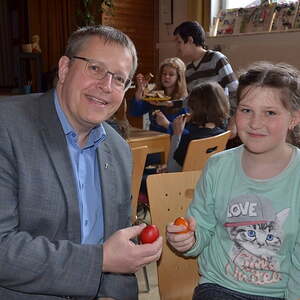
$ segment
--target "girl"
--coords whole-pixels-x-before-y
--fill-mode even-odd
[[[181,115],[176,118],[173,123],[173,134],[171,142],[171,148],[167,168],[169,172],[181,171],[186,154],[188,146],[191,140],[210,137],[220,134],[226,131],[226,125],[229,114],[230,107],[228,98],[223,89],[217,82],[205,82],[195,86],[187,99],[187,105],[191,115]],[[158,121],[162,126],[168,127],[170,126],[170,122],[160,114]]]
[[[299,175],[300,165],[300,150],[292,144],[299,142],[300,105],[300,72],[289,65],[261,62],[252,66],[240,76],[237,97],[236,125],[238,134],[243,144],[238,147],[216,154],[210,158],[196,188],[194,198],[187,212],[191,232],[184,234],[175,234],[184,228],[171,224],[167,225],[167,239],[173,247],[187,256],[198,256],[199,269],[202,275],[200,281],[194,292],[193,300],[216,300],[250,299],[261,300],[282,299],[295,300],[300,298],[300,179]]]
[[[134,98],[130,101],[129,112],[132,116],[140,116],[149,112],[150,130],[158,131],[168,133],[172,133],[170,128],[165,128],[157,124],[156,119],[156,114],[158,110],[163,112],[168,119],[168,120],[173,121],[178,115],[186,113],[186,109],[183,106],[182,102],[176,102],[181,104],[179,105],[173,105],[172,101],[152,101],[150,102],[142,100],[145,87],[146,87],[147,82],[142,74],[138,74],[136,78],[137,89]],[[171,97],[171,100],[185,98],[187,95],[187,91],[185,77],[185,65],[183,61],[176,57],[172,58],[168,58],[163,61],[160,66],[158,78],[157,90],[164,90],[164,94]]]

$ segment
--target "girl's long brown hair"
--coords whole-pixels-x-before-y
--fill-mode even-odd
[[[157,80],[157,89],[160,90],[164,90],[164,88],[161,83],[161,77],[163,70],[164,66],[169,66],[176,69],[177,73],[177,79],[176,86],[171,96],[172,99],[180,99],[186,97],[188,93],[187,94],[187,89],[185,75],[186,68],[184,63],[180,58],[176,57],[171,57],[173,58],[168,58],[162,61],[160,65],[159,72]]]
[[[229,118],[229,114],[230,108],[229,100],[220,84],[212,81],[208,81],[196,85],[192,90],[188,98],[187,104],[190,109],[192,114],[191,118],[191,122],[199,126],[205,126],[205,124],[210,122],[214,123],[218,127],[224,125],[224,122]]]

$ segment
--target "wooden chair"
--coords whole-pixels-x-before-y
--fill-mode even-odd
[[[141,147],[136,147],[131,149],[132,151],[133,162],[132,177],[132,182],[131,191],[132,195],[131,210],[131,220],[133,224],[136,222],[137,216],[137,206],[139,193],[141,182],[142,177],[148,152],[148,147],[146,146],[139,146]]]
[[[195,185],[202,171],[197,171],[170,173],[165,173],[149,175],[147,179],[147,186],[152,224],[158,226],[160,233],[164,239],[162,255],[158,263],[158,284],[161,300],[191,300],[194,288],[197,286],[199,280],[198,267],[197,262],[195,258],[185,258],[176,254],[167,244],[166,239],[166,225],[180,216],[184,216],[188,206],[193,197]]]
[[[131,207],[131,220],[132,224],[135,224],[137,220],[137,208],[139,192],[141,184],[141,181],[145,165],[146,159],[148,152],[148,147],[146,146],[141,146],[137,147],[131,148],[133,161],[132,178],[131,192],[132,196]],[[144,292],[148,292],[150,291],[149,280],[147,274],[146,268],[144,266],[143,268],[143,274],[145,281],[146,287],[146,291]]]
[[[228,140],[231,134],[230,130],[223,133],[212,137],[193,140],[189,143],[187,151],[182,170],[183,171],[201,170],[204,167],[207,160],[210,156],[218,152],[225,150]]]

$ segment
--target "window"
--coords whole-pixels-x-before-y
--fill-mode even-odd
[[[224,8],[229,9],[233,8],[246,7],[256,6],[260,5],[262,1],[260,0],[227,0],[223,1]],[[297,2],[297,0],[273,0],[270,2],[275,3],[279,3],[277,4],[286,3]]]
[[[235,8],[251,6],[255,6],[260,5],[261,1],[259,0],[253,1],[255,0],[227,0],[223,2],[225,2],[225,6],[224,8],[228,9]]]

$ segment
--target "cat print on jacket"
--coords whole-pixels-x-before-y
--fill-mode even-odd
[[[262,285],[277,282],[281,280],[279,273],[280,266],[278,259],[278,253],[283,242],[283,226],[289,212],[289,208],[286,208],[276,213],[270,200],[264,197],[257,195],[242,195],[231,200],[228,206],[226,222],[224,225],[227,229],[233,244],[229,255],[231,260],[226,264],[226,273],[232,276],[237,280],[257,285]]]

